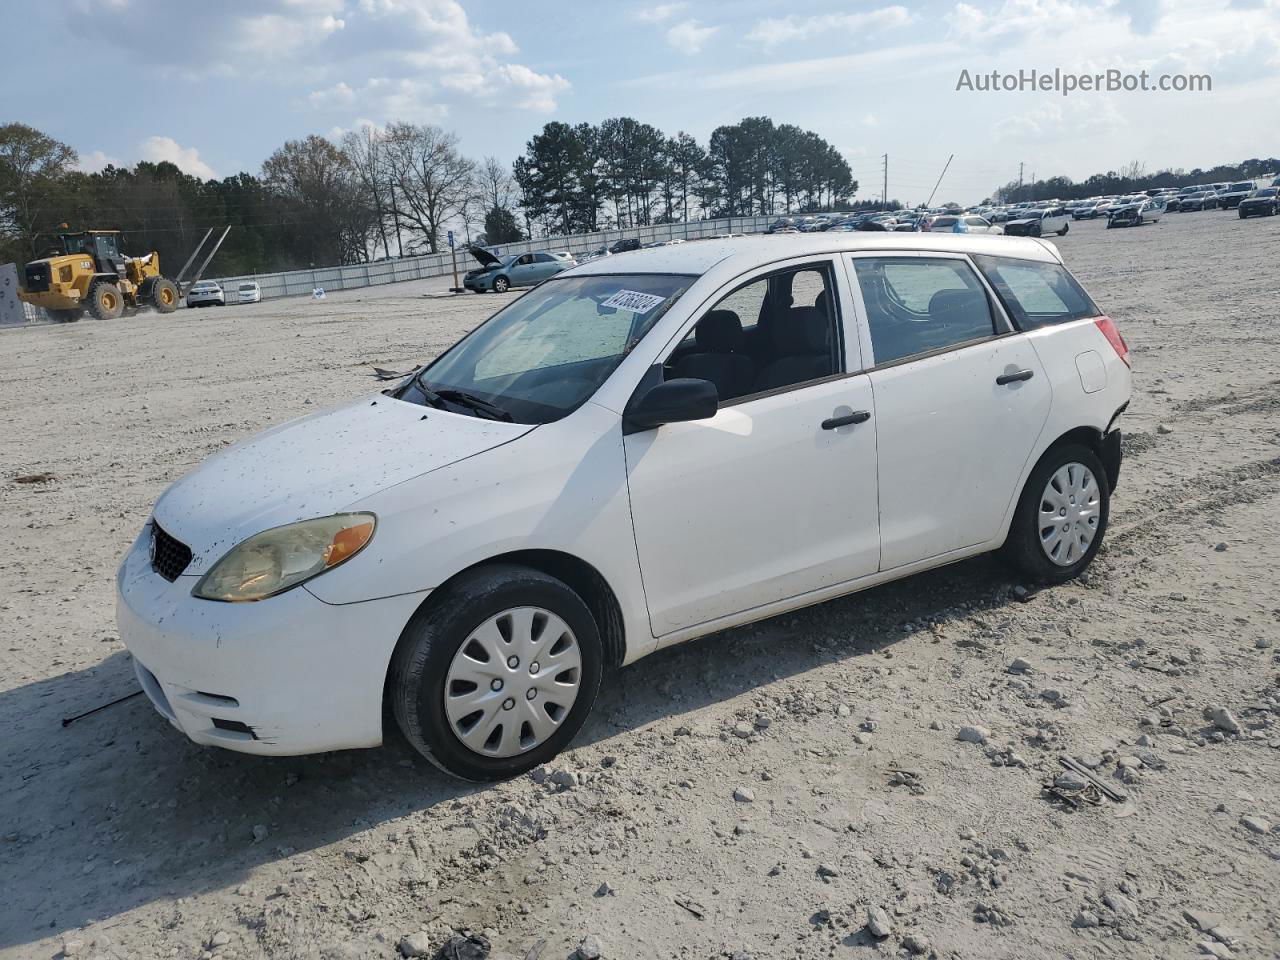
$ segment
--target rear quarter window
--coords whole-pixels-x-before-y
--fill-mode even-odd
[[[1076,280],[1059,264],[977,254],[973,259],[996,291],[1007,312],[1021,331],[1100,315],[1100,311]]]

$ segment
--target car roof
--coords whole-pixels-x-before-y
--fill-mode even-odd
[[[864,232],[833,234],[828,233],[746,236],[637,250],[587,262],[565,272],[560,276],[581,276],[597,274],[649,273],[703,275],[718,266],[738,272],[745,272],[757,266],[791,258],[843,252],[884,251],[888,253],[922,251],[996,255],[1058,263],[1056,248],[1037,239],[987,235],[874,232]]]

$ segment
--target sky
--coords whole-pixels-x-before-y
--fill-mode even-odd
[[[595,122],[621,114],[705,141],[714,127],[759,114],[816,131],[844,153],[859,183],[858,198],[880,195],[887,153],[889,195],[914,204],[927,198],[950,155],[955,154],[934,202],[976,202],[1019,175],[1082,177],[1138,161],[1148,169],[1205,167],[1280,152],[1280,0],[939,0],[925,3],[732,0],[728,2],[409,0],[47,0],[22,6],[23,30],[9,39],[1,73],[7,93],[0,122],[19,119],[74,146],[83,169],[164,159],[201,178],[259,171],[266,156],[287,140],[400,120],[438,124],[457,133],[466,154],[512,161],[546,121]],[[1076,73],[1209,74],[1212,91],[1073,92],[957,90],[962,76],[1053,69]],[[16,0],[4,0],[5,19],[14,17]]]

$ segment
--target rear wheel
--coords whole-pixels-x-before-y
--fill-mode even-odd
[[[597,696],[603,669],[603,647],[595,621],[582,599],[562,581],[530,568],[497,563],[464,576],[411,618],[392,659],[388,688],[394,715],[407,740],[426,758],[449,774],[471,781],[496,781],[516,776],[555,757],[581,728]]]
[[[1003,551],[1005,559],[1018,571],[1033,581],[1043,583],[1061,583],[1076,577],[1089,565],[1101,545],[1108,521],[1110,493],[1106,472],[1096,454],[1085,445],[1065,444],[1047,452],[1031,474],[1020,498]]]
[[[114,319],[121,316],[124,306],[124,299],[118,287],[113,283],[103,280],[93,282],[90,288],[87,305],[88,310],[96,319],[103,320]]]

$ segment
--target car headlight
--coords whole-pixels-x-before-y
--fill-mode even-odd
[[[279,594],[337,566],[354,556],[368,544],[375,530],[376,518],[373,513],[346,513],[279,526],[252,536],[231,549],[199,580],[192,592],[194,597],[227,602],[257,601]]]

